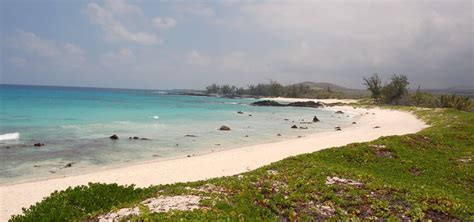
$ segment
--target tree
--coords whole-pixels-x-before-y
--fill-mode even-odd
[[[232,88],[231,86],[226,84],[227,85],[223,85],[221,88],[221,89],[223,95],[227,95],[232,93]]]
[[[398,75],[394,74],[392,77],[390,82],[383,87],[381,92],[384,103],[389,104],[398,104],[399,100],[408,93],[408,88],[406,87],[410,84],[409,83],[406,76],[404,75]]]
[[[217,84],[213,84],[211,85],[206,87],[206,92],[209,94],[215,94],[219,93],[220,89],[220,86],[216,85]]]
[[[373,101],[377,103],[380,101],[381,95],[382,86],[381,85],[381,81],[378,75],[379,74],[373,74],[373,76],[367,79],[368,78],[363,78],[365,82],[364,85],[366,85],[368,90],[372,93],[372,98],[375,100]]]

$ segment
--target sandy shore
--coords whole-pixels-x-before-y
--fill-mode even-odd
[[[75,186],[94,182],[128,184],[135,184],[142,187],[158,184],[201,180],[209,178],[239,174],[285,158],[290,156],[317,151],[326,148],[345,145],[350,143],[370,141],[382,136],[414,133],[427,127],[424,122],[407,112],[387,110],[377,108],[368,110],[359,108],[355,109],[351,107],[333,107],[333,109],[348,110],[352,112],[357,112],[362,115],[356,124],[338,131],[332,131],[310,135],[302,138],[251,146],[187,158],[142,164],[76,176],[4,186],[0,187],[0,221],[6,221],[11,215],[21,213],[21,208],[26,207],[39,201],[55,190],[62,190],[70,186]],[[378,125],[381,128],[373,128]]]

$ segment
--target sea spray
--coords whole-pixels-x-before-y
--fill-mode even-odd
[[[20,133],[16,132],[15,133],[11,133],[3,134],[0,135],[0,141],[9,140],[15,140],[19,139],[20,135]]]

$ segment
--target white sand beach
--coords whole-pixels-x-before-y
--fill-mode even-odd
[[[82,185],[92,182],[127,184],[135,184],[140,187],[144,187],[152,185],[201,180],[216,177],[233,175],[248,171],[294,155],[312,152],[327,148],[346,145],[350,143],[371,141],[382,136],[407,134],[416,132],[428,127],[424,122],[418,119],[412,113],[377,108],[371,109],[354,108],[347,106],[338,106],[331,109],[345,110],[358,113],[362,115],[356,124],[342,129],[342,131],[330,131],[288,140],[245,147],[191,157],[158,162],[147,163],[102,171],[76,176],[10,185],[0,187],[0,221],[7,221],[12,215],[21,213],[21,208],[29,206],[41,200],[55,190],[63,190],[70,186]],[[281,102],[285,98],[276,98]],[[331,102],[341,102],[339,99]],[[373,128],[378,125],[381,128]],[[325,102],[330,101],[318,100]]]

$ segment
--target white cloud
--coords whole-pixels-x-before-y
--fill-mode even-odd
[[[124,48],[114,52],[109,52],[104,54],[100,56],[100,63],[105,66],[117,67],[120,66],[126,65],[131,63],[134,61],[135,55],[130,49]]]
[[[188,3],[181,3],[176,6],[176,10],[181,14],[186,15],[190,15],[202,17],[214,17],[216,14],[214,10],[212,8],[205,4],[201,4],[195,3],[196,4]]]
[[[127,42],[133,42],[138,44],[147,45],[159,44],[163,41],[154,34],[146,32],[132,32],[127,29],[123,24],[116,19],[112,11],[100,6],[95,3],[89,3],[86,10],[91,20],[95,23],[99,25],[102,30],[106,33],[106,40],[114,42],[126,41]]]
[[[193,50],[187,54],[186,59],[187,63],[194,66],[199,66],[204,67],[210,65],[211,61],[211,58],[205,55],[201,55],[201,54],[194,50]]]
[[[8,60],[10,64],[11,64],[17,67],[23,67],[27,66],[28,63],[26,59],[20,57],[14,56],[10,56]]]
[[[152,21],[153,25],[158,29],[160,30],[164,30],[169,29],[175,26],[176,26],[177,22],[176,20],[170,17],[166,17],[162,18],[158,17],[155,17]]]
[[[53,65],[64,68],[76,68],[84,64],[85,60],[86,60],[84,51],[79,47],[71,43],[60,44],[53,41],[41,38],[33,33],[19,30],[15,35],[8,39],[8,46],[20,53],[25,54],[29,57],[35,60],[37,64],[44,65]],[[12,61],[18,64],[27,65],[20,59],[17,58]]]
[[[126,0],[106,0],[105,3],[105,7],[109,8],[113,13],[120,15],[129,15],[140,14],[142,13],[141,8],[135,5],[129,4],[124,1]]]

